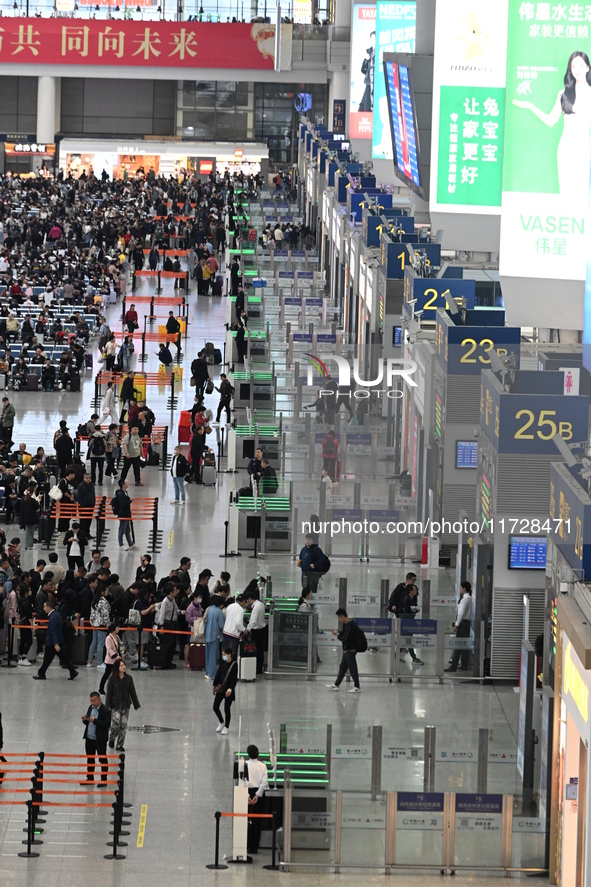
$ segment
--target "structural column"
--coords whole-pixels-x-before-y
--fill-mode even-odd
[[[37,118],[36,136],[39,143],[54,143],[56,130],[59,129],[59,116],[60,112],[58,94],[61,84],[61,78],[43,75],[38,77]]]

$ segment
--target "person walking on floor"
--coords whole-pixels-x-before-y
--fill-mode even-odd
[[[219,722],[216,732],[226,736],[229,732],[231,717],[231,707],[235,699],[235,688],[238,676],[238,668],[235,655],[230,647],[225,647],[222,653],[222,658],[213,680],[213,693],[214,697],[213,710]],[[222,702],[224,703],[224,716],[223,718],[220,709]]]
[[[83,737],[85,742],[85,751],[87,758],[87,768],[86,779],[79,784],[86,786],[94,782],[95,758],[98,755],[101,766],[101,780],[97,785],[104,788],[108,782],[108,760],[106,751],[108,734],[111,721],[111,714],[107,706],[101,702],[100,695],[97,691],[90,693],[90,704],[85,715],[82,715],[82,720],[85,725]]]
[[[100,694],[104,695],[106,683],[112,672],[114,664],[120,657],[120,638],[119,636],[120,628],[114,621],[109,627],[107,636],[105,642],[105,652],[104,663],[105,667],[99,689]]]
[[[43,605],[44,612],[48,619],[48,623],[46,631],[44,656],[42,664],[37,675],[32,676],[34,680],[46,680],[46,672],[54,658],[57,654],[61,665],[69,671],[69,680],[74,680],[79,674],[71,663],[65,648],[64,625],[62,617],[51,601],[47,600]]]
[[[131,516],[131,504],[132,500],[128,493],[128,483],[122,478],[118,484],[119,489],[116,492],[111,504],[112,511],[119,519],[118,541],[120,550],[124,548],[124,537],[128,545],[127,550],[137,550],[138,546],[135,544]]]
[[[181,450],[181,446],[177,444],[174,449],[174,453],[170,471],[173,480],[174,490],[174,499],[170,504],[184,506],[186,501],[185,482],[185,476],[190,472],[190,465]]]
[[[133,703],[134,710],[138,710],[140,706],[132,676],[126,672],[126,663],[120,659],[114,663],[112,673],[108,680],[106,694],[106,704],[111,713],[111,722],[109,736],[109,747],[119,752],[125,751],[124,747],[130,708]]]
[[[453,627],[457,638],[469,638],[471,630],[472,612],[471,583],[468,581],[463,581],[460,587],[460,599],[457,606],[456,617]],[[447,672],[456,672],[458,669],[458,664],[461,658],[461,663],[460,670],[467,671],[469,666],[469,649],[455,649],[452,654],[450,665],[444,670]]]
[[[331,685],[326,686],[333,690],[338,690],[348,670],[354,682],[354,687],[347,692],[354,693],[360,692],[359,677],[356,660],[357,647],[358,645],[357,635],[360,630],[348,615],[345,609],[340,608],[335,612],[341,627],[340,630],[332,630],[332,634],[342,643],[343,653],[336,681]]]
[[[225,616],[221,608],[223,601],[219,596],[213,595],[211,599],[210,605],[204,613],[205,637],[205,651],[206,657],[205,676],[206,680],[213,680],[217,671],[219,656],[219,652],[223,639],[223,630],[225,622]]]
[[[136,486],[142,486],[140,470],[140,458],[142,450],[142,440],[139,434],[139,428],[135,424],[126,435],[122,438],[122,445],[124,457],[121,481],[125,480],[131,466],[133,468]]]
[[[15,417],[15,409],[7,396],[2,397],[2,409],[0,417],[0,425],[2,436],[2,438],[6,443],[11,444]]]
[[[87,663],[87,667],[92,667],[94,656],[96,652],[96,663],[99,667],[103,665],[103,651],[105,643],[107,629],[111,621],[111,614],[109,602],[107,598],[108,588],[99,582],[94,593],[90,614],[90,624],[93,629],[92,634],[92,639],[88,654]]]
[[[408,587],[408,592],[405,597],[402,606],[402,610],[400,618],[406,620],[415,618],[420,609],[417,605],[418,592],[418,588],[414,583]],[[408,647],[407,649],[411,657],[413,663],[417,665],[424,665],[423,661],[417,656],[414,647]]]
[[[98,471],[98,485],[102,486],[103,482],[103,474],[106,449],[106,441],[104,433],[101,431],[99,426],[93,433],[89,440],[87,456],[90,460],[91,466],[91,477],[93,486],[97,481],[97,469]]]
[[[226,410],[227,424],[231,423],[231,411],[230,406],[232,398],[234,394],[234,388],[227,379],[227,375],[224,373],[220,373],[220,386],[215,388],[220,394],[220,398],[217,410],[216,421],[218,424],[220,421],[222,411]]]

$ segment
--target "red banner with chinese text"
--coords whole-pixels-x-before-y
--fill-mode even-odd
[[[274,69],[275,26],[262,23],[156,22],[21,18],[0,18],[0,63],[134,66],[147,67]]]

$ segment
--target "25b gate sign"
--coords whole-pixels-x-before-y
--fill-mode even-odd
[[[508,394],[500,396],[499,416],[494,415],[494,434],[499,452],[510,453],[521,453],[560,456],[552,439],[557,433],[569,444],[586,440],[589,403],[589,399],[583,396],[568,398],[558,395],[523,395]]]

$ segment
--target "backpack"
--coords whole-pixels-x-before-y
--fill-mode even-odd
[[[98,457],[104,456],[106,452],[106,447],[105,440],[102,436],[100,437],[93,437],[91,442],[90,451],[91,456]]]
[[[356,652],[361,653],[366,652],[368,648],[368,644],[366,636],[362,629],[353,621],[355,638],[355,644]]]
[[[87,437],[88,435],[88,431],[86,423],[80,423],[77,429],[77,436],[80,437]]]
[[[326,441],[324,445],[324,451],[326,456],[332,456],[336,454],[336,450],[334,445],[334,441],[332,439]]]
[[[324,561],[321,568],[318,569],[318,572],[325,574],[329,571],[331,567],[331,563],[329,558],[325,553],[324,557]]]
[[[118,515],[119,511],[119,500],[116,494],[111,500],[110,506],[111,505],[112,512],[116,515]]]

